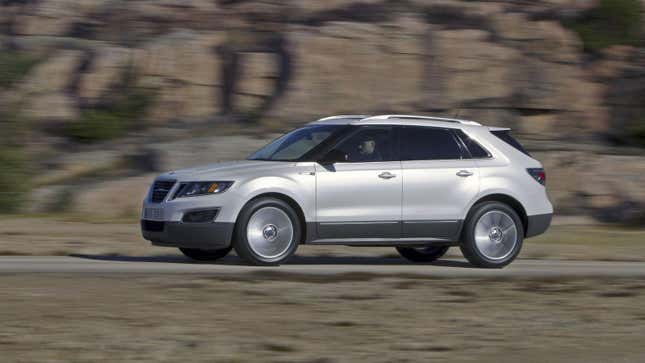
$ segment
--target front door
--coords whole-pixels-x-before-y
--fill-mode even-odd
[[[394,140],[391,126],[362,126],[336,145],[330,153],[335,156],[336,162],[327,162],[316,165],[316,182],[317,230],[319,239],[400,238],[401,199],[402,181],[400,161],[396,159]]]

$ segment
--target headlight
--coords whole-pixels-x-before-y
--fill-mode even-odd
[[[193,182],[181,183],[179,187],[177,192],[175,193],[174,198],[190,197],[197,196],[215,194],[221,193],[227,190],[234,183],[230,181],[210,181],[208,182]]]

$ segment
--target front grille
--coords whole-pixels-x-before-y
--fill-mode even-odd
[[[152,189],[150,200],[152,202],[160,203],[164,200],[174,185],[176,181],[172,180],[160,180],[154,182]]]
[[[143,217],[144,219],[149,220],[155,220],[159,221],[164,219],[164,210],[161,208],[144,208]]]
[[[165,223],[164,222],[156,221],[142,220],[141,223],[142,229],[146,231],[156,232],[160,232],[164,230]]]

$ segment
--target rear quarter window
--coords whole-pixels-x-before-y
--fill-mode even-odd
[[[501,140],[508,144],[514,148],[528,156],[531,156],[529,152],[512,136],[511,135],[509,130],[503,130],[499,131],[491,131],[491,133]]]
[[[469,137],[466,133],[461,130],[457,130],[457,135],[462,142],[466,149],[464,153],[469,154],[465,157],[470,157],[476,159],[490,158],[491,156],[490,152],[487,150],[477,142]]]

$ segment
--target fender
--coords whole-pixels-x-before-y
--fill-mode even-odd
[[[296,202],[302,211],[305,221],[310,221],[314,220],[315,208],[315,178],[308,175],[304,177],[309,178],[310,183],[300,183],[286,177],[279,177],[271,176],[255,178],[245,182],[240,187],[238,193],[245,196],[243,201],[234,212],[237,216],[245,204],[253,199],[261,195],[271,193],[282,194],[287,196]]]
[[[479,201],[489,196],[494,195],[503,195],[509,197],[517,202],[524,210],[524,215],[526,212],[525,205],[522,200],[518,195],[507,189],[499,188],[490,188],[479,192],[469,203],[466,208],[462,216],[463,220],[465,220],[470,212],[473,206]]]

